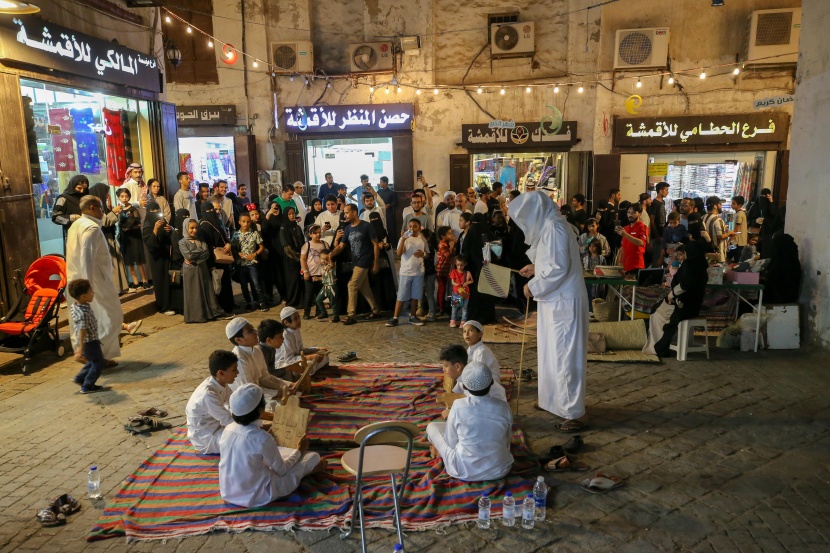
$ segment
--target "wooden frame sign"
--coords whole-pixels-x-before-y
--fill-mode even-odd
[[[767,113],[761,113],[706,116],[658,117],[614,118],[613,147],[637,147],[744,144],[749,143],[779,143],[786,142],[789,131],[789,116],[785,113]]]

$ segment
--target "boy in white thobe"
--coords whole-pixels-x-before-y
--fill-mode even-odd
[[[320,369],[329,364],[328,350],[322,348],[308,347],[304,347],[301,331],[302,320],[297,309],[292,307],[286,307],[281,310],[280,315],[283,325],[285,325],[283,351],[285,361],[292,359],[299,359],[300,355],[305,356],[307,362],[313,365],[310,374],[314,374]]]
[[[508,214],[525,234],[525,243],[531,246],[527,253],[532,263],[521,270],[522,276],[533,277],[525,287],[525,297],[533,297],[538,303],[538,407],[566,419],[555,427],[562,432],[577,432],[585,426],[579,419],[585,415],[585,374],[587,369],[588,313],[588,301],[578,244],[566,220],[558,213],[554,203],[542,192],[537,191],[520,195],[510,203]]]
[[[452,393],[470,396],[469,391],[465,390],[460,380],[464,370],[472,360],[469,360],[468,353],[461,345],[453,344],[442,349],[439,356],[445,376],[445,387],[448,386],[446,378],[452,382]],[[499,383],[494,381],[487,396],[507,402],[505,388]],[[442,413],[442,418],[447,418],[449,414],[449,408]]]
[[[248,383],[234,390],[229,401],[234,421],[226,427],[219,442],[220,452],[219,475],[220,495],[226,502],[246,507],[259,507],[289,495],[297,489],[302,478],[307,475],[325,470],[326,464],[317,453],[279,446],[273,436],[260,427],[259,421],[264,412],[265,402],[263,391],[254,384]]]
[[[493,382],[490,370],[481,363],[473,363],[464,368],[461,378],[464,388],[472,395],[456,400],[452,405],[447,422],[432,422],[427,427],[427,436],[434,448],[433,453],[440,455],[444,462],[447,475],[466,481],[482,481],[502,478],[510,471],[513,461],[510,449],[512,430],[512,416],[507,402],[487,396]]]
[[[487,366],[491,373],[493,380],[493,384],[490,395],[499,399],[506,401],[506,392],[500,382],[500,364],[490,348],[483,343],[483,327],[479,322],[472,320],[466,322],[462,329],[464,341],[468,346],[468,363],[479,362]],[[455,386],[460,389],[460,383]]]
[[[237,359],[233,353],[223,350],[216,350],[209,356],[209,368],[211,376],[205,379],[196,389],[191,396],[186,406],[188,437],[196,450],[202,454],[212,454],[219,453],[219,440],[225,427],[234,422],[231,413],[226,406],[232,393],[229,386],[235,379],[238,374]]]
[[[262,387],[265,393],[271,396],[282,397],[284,393],[293,394],[296,388],[291,383],[269,374],[263,353],[259,348],[258,336],[252,325],[244,318],[238,317],[231,320],[226,327],[226,335],[231,343],[235,345],[233,352],[238,358],[238,369],[239,373],[234,383],[230,384],[231,390],[235,390],[245,384],[252,383]]]

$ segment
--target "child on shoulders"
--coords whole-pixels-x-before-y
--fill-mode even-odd
[[[512,432],[512,417],[509,406],[506,402],[488,395],[494,383],[489,369],[483,363],[473,362],[466,366],[461,375],[461,382],[467,396],[453,402],[446,422],[432,422],[426,427],[427,436],[432,445],[431,452],[443,459],[447,475],[465,481],[479,481],[500,479],[510,471],[513,461],[510,451]]]
[[[233,420],[225,429],[219,441],[220,454],[219,473],[220,495],[224,501],[245,507],[259,507],[289,495],[297,489],[302,478],[310,474],[325,471],[327,465],[317,453],[304,451],[308,448],[304,439],[300,449],[295,449],[279,446],[272,435],[261,428],[258,423],[264,414],[265,400],[262,388],[250,382],[238,387],[231,395],[229,402]]]
[[[285,328],[284,339],[285,339],[283,347],[286,364],[294,363],[293,359],[299,360],[299,356],[305,356],[306,361],[312,365],[311,374],[315,374],[319,370],[329,365],[328,350],[324,348],[308,347],[304,347],[301,329],[302,320],[297,309],[293,307],[286,307],[281,310],[280,317]]]
[[[268,370],[263,354],[259,346],[258,336],[253,326],[245,319],[237,316],[226,325],[226,336],[234,346],[233,352],[238,358],[238,376],[230,386],[233,391],[247,383],[254,383],[264,388],[267,394],[280,398],[286,394],[290,395],[294,393],[296,385],[271,375]]]
[[[225,427],[234,422],[231,413],[226,406],[232,393],[229,385],[233,383],[238,373],[237,363],[238,359],[234,353],[223,350],[216,350],[210,355],[208,363],[210,374],[195,390],[191,396],[186,406],[186,413],[188,432],[188,437],[196,450],[202,454],[214,454],[219,453],[219,440]]]

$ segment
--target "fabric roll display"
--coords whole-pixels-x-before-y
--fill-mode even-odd
[[[56,171],[76,171],[76,160],[73,139],[73,129],[72,120],[69,109],[63,108],[49,109],[49,120],[50,126],[56,126],[60,127],[60,134],[53,134],[51,138],[55,167]]]
[[[91,130],[95,123],[94,115],[91,108],[74,109],[73,107],[70,111],[74,127],[78,161],[81,173],[98,173],[100,169],[100,158],[98,148],[98,135]]]
[[[104,120],[104,124],[110,131],[105,140],[107,161],[107,176],[109,185],[117,187],[121,185],[127,168],[124,145],[124,135],[121,120],[121,114],[120,110],[110,110],[105,107],[102,111]]]

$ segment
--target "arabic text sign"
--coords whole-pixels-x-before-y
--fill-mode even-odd
[[[669,163],[649,163],[648,166],[648,177],[667,176]]]
[[[613,139],[614,147],[667,146],[728,144],[759,143],[778,143],[787,141],[789,122],[789,116],[785,113],[757,113],[728,115],[634,118],[615,118]]]
[[[196,106],[176,106],[176,112],[178,126],[228,125],[236,125],[236,109],[234,105],[198,105]]]
[[[795,102],[795,96],[790,94],[791,95],[785,95],[766,98],[754,101],[753,104],[754,109],[757,110],[768,108],[777,108]]]
[[[350,105],[329,106],[293,107],[285,108],[284,119],[288,132],[302,134],[323,133],[339,133],[369,131],[388,131],[411,130],[412,126],[413,110],[412,104],[397,103],[393,104]]]
[[[53,24],[36,17],[22,16],[11,18],[0,18],[0,58],[119,84],[157,92],[161,90],[160,73],[155,57]]]
[[[475,150],[480,150],[485,148],[512,149],[526,149],[530,147],[547,149],[562,147],[571,147],[578,142],[576,121],[564,121],[557,133],[550,132],[546,135],[541,126],[543,122],[516,122],[514,128],[490,128],[488,124],[480,124],[462,125],[462,147]]]

